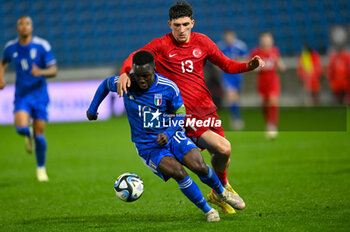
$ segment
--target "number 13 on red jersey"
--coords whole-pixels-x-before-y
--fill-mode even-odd
[[[182,69],[182,72],[185,73],[186,71],[190,73],[193,71],[193,64],[192,60],[185,60],[187,61],[182,61],[181,63],[182,67],[181,65]]]

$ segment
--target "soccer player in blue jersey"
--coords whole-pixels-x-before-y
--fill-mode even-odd
[[[5,85],[4,74],[7,68],[9,62],[13,62],[16,73],[16,77],[14,109],[14,113],[15,129],[20,135],[25,136],[26,146],[27,153],[32,153],[35,144],[35,149],[37,165],[37,177],[40,182],[49,180],[47,175],[45,166],[47,145],[44,133],[47,120],[47,108],[49,101],[46,79],[47,78],[56,76],[57,72],[56,60],[49,44],[46,40],[33,35],[33,26],[32,19],[28,16],[23,16],[18,19],[17,24],[18,38],[10,41],[6,44],[3,52],[3,56],[0,65],[0,89],[4,89]],[[31,117],[33,120],[33,131],[29,128]]]
[[[182,193],[207,215],[207,221],[219,221],[220,219],[218,212],[209,206],[195,182],[190,177],[185,170],[183,165],[198,175],[201,181],[216,191],[217,197],[237,209],[243,209],[245,205],[242,199],[237,195],[223,188],[223,187],[216,174],[210,167],[206,165],[198,149],[189,138],[185,136],[183,126],[186,112],[182,98],[179,90],[175,83],[155,72],[155,61],[152,53],[142,50],[133,55],[133,68],[132,83],[127,93],[123,97],[129,123],[131,128],[132,140],[135,144],[139,155],[146,165],[157,175],[165,181],[172,178],[176,180]],[[98,115],[97,111],[100,104],[110,91],[117,92],[117,82],[120,76],[112,76],[103,81],[97,90],[90,106],[86,113],[89,120],[96,120]],[[172,113],[173,117],[169,117]]]
[[[233,120],[231,120],[231,127],[236,130],[240,130],[244,128],[244,123],[241,115],[239,101],[239,95],[241,90],[242,82],[242,74],[233,74],[222,72],[222,79],[224,86],[226,98],[229,104],[231,113]],[[230,29],[226,29],[223,34],[223,40],[218,43],[218,47],[225,55],[231,59],[243,62],[248,59],[248,50],[246,44],[242,41],[238,39],[235,32]]]

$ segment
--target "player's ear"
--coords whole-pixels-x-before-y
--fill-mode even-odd
[[[191,29],[194,27],[195,21],[193,18],[191,24]]]
[[[171,21],[168,21],[168,24],[171,29],[172,29]]]

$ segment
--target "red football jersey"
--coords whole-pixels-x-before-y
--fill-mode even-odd
[[[265,97],[272,95],[279,95],[280,89],[279,77],[277,71],[277,62],[280,56],[278,48],[274,47],[273,47],[268,51],[266,51],[259,47],[256,48],[251,51],[251,57],[254,57],[256,55],[260,56],[265,62],[265,66],[259,71],[258,76],[258,89],[259,93]]]
[[[322,73],[322,64],[321,57],[316,51],[306,52],[308,51],[303,51],[300,55],[298,59],[297,71],[298,75],[302,81],[307,90],[311,92],[319,92],[320,86],[320,81]]]
[[[265,66],[259,71],[259,76],[266,76],[274,75],[278,76],[277,71],[277,62],[280,56],[279,51],[277,47],[273,47],[269,50],[271,51],[266,51],[259,47],[253,49],[251,55],[251,57],[254,57],[256,55],[260,56],[265,62]]]
[[[211,95],[205,83],[203,71],[203,68],[207,60],[218,66],[226,73],[240,73],[248,71],[247,64],[234,61],[225,56],[218,48],[215,43],[203,34],[191,32],[189,43],[178,43],[170,32],[163,37],[155,39],[139,50],[146,50],[151,52],[155,57],[157,72],[175,82],[179,87],[186,109],[187,113],[199,117],[207,115],[213,112],[217,109],[212,100]],[[124,62],[121,73],[129,72],[132,67],[132,59],[134,52]]]
[[[328,77],[331,87],[334,92],[347,91],[350,87],[350,54],[348,51],[344,50],[340,52],[338,52],[334,50],[330,53],[329,58]]]

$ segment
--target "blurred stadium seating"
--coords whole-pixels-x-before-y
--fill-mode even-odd
[[[0,23],[2,30],[0,34],[0,46],[3,47],[6,41],[16,37],[15,24],[17,18],[22,15],[32,15],[35,26],[35,33],[49,40],[52,44],[60,66],[71,67],[97,65],[114,65],[118,64],[133,50],[140,47],[153,38],[161,36],[169,31],[167,23],[168,17],[168,9],[175,1],[151,0],[144,1],[138,0],[118,1],[98,0],[71,1],[65,0],[53,0],[49,1],[39,0],[32,1],[14,0],[9,1],[1,0],[0,13],[3,17]],[[271,30],[275,36],[277,45],[281,51],[282,55],[294,55],[299,52],[303,43],[310,42],[320,53],[325,53],[329,44],[328,35],[329,27],[335,24],[350,25],[350,0],[296,0],[288,1],[270,0],[266,1],[240,0],[193,0],[189,2],[194,6],[194,15],[196,22],[195,31],[203,32],[217,42],[220,38],[222,30],[229,27],[235,29],[241,38],[246,41],[251,49],[257,42],[257,34],[264,30]]]

